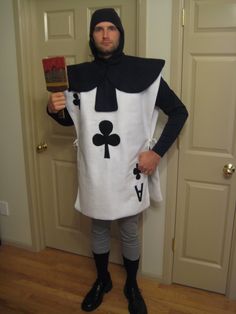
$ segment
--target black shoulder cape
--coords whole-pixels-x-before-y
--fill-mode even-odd
[[[92,62],[88,62],[80,64],[68,66],[67,70],[69,85],[69,91],[78,92],[87,92],[97,87],[95,110],[98,111],[114,111],[118,109],[115,89],[128,93],[140,93],[149,87],[158,77],[165,63],[165,60],[155,59],[151,59],[122,55],[118,59],[112,60],[96,59]]]

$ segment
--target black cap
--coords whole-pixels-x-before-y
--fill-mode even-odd
[[[120,18],[117,13],[113,8],[105,8],[103,9],[99,9],[94,12],[91,19],[90,26],[90,36],[91,36],[93,32],[96,25],[101,22],[110,22],[114,24],[119,30],[119,31],[123,33],[124,31]]]
[[[95,11],[92,15],[90,25],[90,43],[89,41],[90,47],[92,52],[95,57],[97,56],[97,50],[94,44],[93,36],[93,32],[96,25],[101,22],[110,22],[115,25],[118,29],[120,33],[120,41],[119,46],[115,54],[119,54],[122,53],[124,45],[124,31],[121,20],[119,16],[116,11],[112,8],[102,8],[104,9],[99,9]]]

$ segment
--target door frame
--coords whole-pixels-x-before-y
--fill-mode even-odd
[[[167,284],[172,284],[172,276],[174,252],[174,244],[173,240],[175,237],[176,209],[177,201],[177,189],[178,167],[179,150],[178,147],[178,139],[168,152],[167,185],[167,197],[166,206],[165,229],[164,246],[163,267],[163,282]],[[183,12],[185,0],[172,0],[172,16],[171,59],[171,75],[170,84],[174,91],[181,97],[182,81],[182,67],[183,45],[183,31],[184,29],[182,24],[184,19]],[[236,206],[235,211],[233,234],[231,246],[231,252],[227,282],[226,295],[228,298],[236,300]]]
[[[35,129],[34,100],[34,83],[31,64],[33,64],[34,57],[32,52],[33,50],[31,45],[32,15],[32,0],[15,0],[13,4],[15,27],[16,37],[17,57],[18,75],[20,95],[21,116],[22,122],[23,139],[25,163],[26,167],[26,176],[28,191],[29,211],[32,240],[32,251],[39,251],[45,248],[46,244],[44,236],[43,219],[42,208],[42,202],[40,190],[39,177],[38,155],[36,151],[37,141],[37,130]],[[137,55],[145,57],[146,55],[146,20],[147,0],[136,0],[137,6],[137,34],[136,45]]]

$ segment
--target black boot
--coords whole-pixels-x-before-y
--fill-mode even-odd
[[[108,292],[112,289],[112,283],[110,275],[108,271],[108,267],[109,251],[108,253],[100,254],[94,254],[93,253],[97,271],[97,278],[91,289],[87,294],[84,299],[81,306],[82,310],[89,312],[94,310],[102,303],[104,294]]]
[[[126,270],[127,274],[127,277],[124,289],[124,293],[126,297],[128,300],[128,305],[129,313],[132,314],[147,314],[147,307],[138,287],[137,280],[136,280],[139,263],[139,259],[134,261],[129,260],[124,257],[124,266]]]

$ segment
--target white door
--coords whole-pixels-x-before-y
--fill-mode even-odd
[[[40,187],[45,237],[45,241],[47,246],[90,256],[90,220],[84,216],[75,211],[74,206],[78,186],[76,164],[76,152],[72,145],[75,138],[74,127],[63,127],[54,122],[46,113],[46,106],[48,95],[46,91],[41,59],[46,57],[62,55],[66,57],[67,65],[87,61],[91,58],[88,46],[88,33],[91,14],[96,9],[102,7],[114,7],[121,16],[126,32],[126,42],[125,51],[129,54],[136,55],[136,26],[137,0],[128,1],[122,0],[117,1],[109,0],[63,0],[59,1],[53,0],[35,0],[31,2],[32,22],[32,44],[35,63],[33,65],[35,105],[36,124],[35,135],[39,144],[47,144],[47,150],[42,150],[37,156],[40,175]],[[111,260],[120,261],[117,227],[113,226],[112,235],[112,251]]]
[[[176,230],[176,247],[174,255],[173,282],[218,292],[225,293],[228,273],[232,234],[236,200],[236,174],[232,173],[227,176],[223,174],[223,167],[227,164],[230,172],[230,165],[236,165],[236,0],[185,0],[185,15],[183,61],[182,97],[189,110],[190,116],[180,141],[180,150]]]

